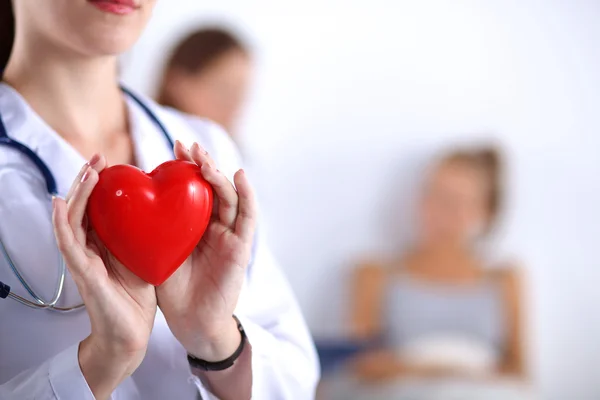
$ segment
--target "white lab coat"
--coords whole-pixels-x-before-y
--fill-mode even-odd
[[[259,239],[255,260],[248,273],[236,312],[246,331],[252,348],[253,400],[312,399],[319,374],[316,353],[308,330],[289,285],[277,266],[266,245]],[[43,310],[33,310],[10,299],[0,299],[0,399],[75,400],[94,399],[81,371],[78,362],[78,343],[90,333],[89,319],[85,310],[64,314]],[[21,153],[0,145],[0,235],[13,259],[20,267],[31,285],[48,300],[52,298],[58,275],[57,262],[59,255],[52,232],[51,217],[51,204],[41,175]],[[184,349],[171,333],[162,314],[158,311],[145,358],[139,368],[115,390],[113,400],[154,399],[197,400],[199,392],[204,400],[215,398],[190,371]],[[85,161],[78,153],[37,116],[18,93],[6,84],[0,84],[0,113],[10,136],[31,148],[49,167],[56,179],[60,196],[65,196],[73,180]],[[146,99],[147,103],[166,127],[172,137],[189,146],[196,140],[209,151],[220,169],[230,178],[240,166],[237,151],[225,133],[215,125],[158,106]],[[173,156],[162,134],[138,105],[127,99],[136,158],[142,169],[149,171]],[[11,286],[16,294],[28,296],[0,254],[0,280]],[[73,280],[68,276],[60,306],[79,304],[81,300]]]

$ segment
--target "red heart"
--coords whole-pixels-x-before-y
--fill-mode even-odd
[[[203,178],[198,165],[185,161],[169,161],[162,164],[149,174],[129,165],[119,165],[108,168],[101,172],[99,181],[93,191],[88,203],[88,214],[90,223],[100,239],[112,255],[135,274],[148,283],[158,286],[168,279],[192,252],[208,226],[212,210],[213,197],[211,185]]]

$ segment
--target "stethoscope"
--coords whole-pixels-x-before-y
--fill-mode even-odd
[[[33,302],[12,292],[9,286],[0,281],[0,299],[10,298],[26,306],[36,309],[47,309],[60,312],[67,312],[77,310],[83,308],[85,304],[80,304],[68,307],[58,307],[57,304],[62,295],[66,273],[66,266],[63,258],[60,255],[59,266],[59,277],[55,292],[52,300],[46,301],[33,290],[33,289],[27,282],[20,270],[9,255],[7,250],[1,238],[0,239],[0,251],[6,260],[11,270],[25,289],[34,300]],[[44,179],[47,191],[50,196],[57,196],[57,185],[54,176],[46,164],[35,152],[25,145],[9,137],[0,113],[0,144],[13,149],[23,154],[32,162],[39,171]],[[121,87],[122,91],[133,100],[136,104],[140,106],[149,119],[154,123],[164,137],[172,152],[174,158],[174,143],[166,128],[156,115],[141,99],[126,88]],[[252,253],[250,264],[253,263],[256,247],[256,239],[253,244]]]

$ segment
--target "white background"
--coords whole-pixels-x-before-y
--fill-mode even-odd
[[[300,2],[268,0],[162,0],[148,31],[124,63],[126,83],[150,95],[171,43],[199,23],[221,19],[241,29],[253,44],[257,59],[257,80],[241,133],[262,202],[265,222],[272,247],[291,281],[315,336],[343,334],[347,275],[361,255],[383,252],[401,243],[410,229],[409,208],[423,163],[430,154],[452,142],[474,142],[492,137],[506,148],[510,164],[509,205],[499,244],[507,256],[517,255],[529,272],[532,369],[544,399],[592,400],[600,398],[600,257],[598,252],[600,231],[600,1],[493,1],[305,0]]]

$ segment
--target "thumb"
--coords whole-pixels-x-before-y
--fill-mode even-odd
[[[117,280],[125,287],[133,289],[142,289],[153,285],[146,282],[133,273],[114,256],[104,245],[93,230],[90,234],[95,245],[98,249],[101,257],[106,267],[107,272],[109,276]]]
[[[88,259],[81,244],[76,238],[68,219],[67,205],[65,200],[54,196],[52,201],[53,207],[52,221],[55,238],[56,238],[57,246],[63,257],[67,267],[73,278],[77,281],[84,279],[89,275],[89,266]]]

